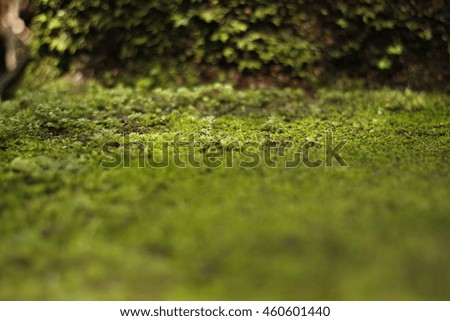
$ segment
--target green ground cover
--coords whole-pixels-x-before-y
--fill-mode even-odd
[[[241,299],[296,300],[373,299],[450,300],[450,188],[450,96],[442,94],[427,94],[386,89],[370,91],[357,88],[319,90],[314,99],[295,89],[237,90],[224,85],[212,85],[189,89],[144,91],[121,87],[106,89],[94,83],[76,87],[64,81],[49,82],[38,89],[19,92],[16,99],[0,104],[0,299]],[[311,168],[301,165],[293,168],[258,166],[253,168],[193,166],[181,169],[171,162],[166,168],[138,168],[147,142],[164,143],[176,135],[185,141],[194,133],[196,142],[204,147],[193,152],[200,159],[212,151],[224,149],[233,160],[243,160],[232,143],[258,142],[254,153],[262,156],[264,147],[285,143],[315,146],[313,156],[322,157],[327,133],[333,133],[333,143],[346,142],[340,153],[348,165]],[[106,157],[102,151],[108,141],[108,152],[128,154],[129,168],[99,166]],[[290,155],[296,148],[291,146],[285,155]]]

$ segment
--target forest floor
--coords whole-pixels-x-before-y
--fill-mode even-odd
[[[19,91],[15,99],[0,105],[0,299],[67,300],[111,299],[126,300],[182,299],[265,300],[450,300],[450,97],[444,94],[391,90],[338,89],[324,88],[312,98],[295,89],[237,90],[225,85],[210,85],[189,89],[142,91],[121,87],[107,89],[93,83],[75,87],[62,80],[47,83],[32,91]]]

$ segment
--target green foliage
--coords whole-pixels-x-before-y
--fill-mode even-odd
[[[37,90],[19,92],[16,99],[0,104],[0,300],[85,300],[89,299],[142,300],[207,299],[232,300],[444,300],[449,298],[450,194],[448,187],[450,176],[450,97],[443,94],[431,94],[385,89],[370,91],[353,88],[318,90],[316,99],[307,98],[301,90],[288,89],[252,90],[239,91],[230,86],[217,84],[187,89],[146,91],[119,86],[110,90],[91,82],[80,88],[66,81],[47,81]],[[136,148],[131,150],[131,168],[101,168],[102,144],[111,141],[119,142],[115,147],[119,152],[125,139],[136,144],[148,141],[159,143],[169,140],[176,134],[184,138],[195,133],[198,141],[219,146],[231,142],[321,142],[326,132],[332,132],[336,141],[347,141],[342,155],[350,167],[310,168],[269,168],[263,165],[253,169],[233,168],[138,168],[139,155]]]
[[[285,75],[292,79],[302,79],[312,83],[340,75],[354,76],[418,87],[435,86],[448,89],[449,77],[449,12],[444,1],[422,1],[402,0],[393,2],[385,0],[317,1],[232,1],[158,0],[144,1],[128,0],[106,1],[89,1],[39,0],[38,13],[34,21],[35,38],[34,49],[42,55],[52,54],[58,58],[62,67],[67,68],[75,62],[77,67],[84,66],[86,70],[107,71],[107,81],[115,80],[116,69],[126,69],[134,75],[153,79],[146,85],[163,84],[181,78],[184,83],[198,80],[199,75],[205,73],[205,67],[214,65],[221,70],[234,69],[246,74],[263,74],[280,82]],[[169,65],[173,71],[159,79]],[[208,78],[220,79],[217,73]]]

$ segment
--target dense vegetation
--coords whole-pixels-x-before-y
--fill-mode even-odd
[[[78,68],[89,74],[101,75],[107,83],[114,83],[124,69],[135,76],[127,79],[148,87],[165,85],[176,82],[190,84],[203,80],[231,80],[242,85],[263,85],[268,83],[293,85],[297,80],[310,85],[333,81],[342,77],[362,78],[373,84],[385,83],[406,85],[413,88],[433,88],[450,89],[450,37],[448,25],[450,14],[447,3],[443,0],[413,1],[364,0],[338,1],[331,0],[273,1],[264,0],[254,1],[233,0],[229,1],[163,0],[141,1],[136,0],[92,1],[38,0],[38,14],[34,20],[35,50],[42,55],[55,57],[60,68]]]
[[[212,85],[188,89],[147,91],[122,87],[108,90],[92,82],[80,87],[61,80],[47,82],[37,90],[20,90],[15,100],[2,103],[0,110],[0,299],[307,299],[379,299],[448,300],[450,296],[450,251],[450,191],[448,187],[450,176],[450,98],[446,95],[384,89],[368,91],[357,88],[319,90],[315,99],[309,98],[299,89],[236,90],[227,85]],[[140,142],[165,142],[178,133],[184,139],[194,132],[207,149],[195,152],[200,157],[210,148],[220,148],[231,141],[255,141],[270,145],[276,142],[322,144],[326,132],[332,132],[336,142],[348,141],[341,153],[349,167],[290,168],[259,166],[252,168],[179,168],[173,165],[162,169],[138,168]],[[123,139],[133,142],[130,168],[101,168],[102,145],[114,140],[112,147],[119,151],[124,148]]]

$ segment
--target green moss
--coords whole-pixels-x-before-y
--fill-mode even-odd
[[[315,84],[319,81],[329,83],[340,77],[362,78],[377,83],[403,85],[416,88],[439,88],[449,90],[449,32],[446,23],[450,18],[443,1],[418,1],[404,0],[394,2],[385,0],[317,1],[259,1],[251,3],[236,1],[153,0],[145,2],[134,0],[120,0],[112,2],[41,0],[37,2],[37,15],[33,22],[34,38],[33,51],[37,57],[55,56],[61,69],[77,68],[104,78],[106,83],[116,83],[119,77],[135,82],[135,75],[147,79],[146,86],[156,87],[176,83],[188,84],[200,78],[218,81],[231,70],[246,75],[264,75],[267,81],[286,85],[300,79],[309,84]]]
[[[230,86],[217,84],[188,89],[146,91],[119,87],[108,90],[92,82],[78,88],[65,81],[48,82],[38,90],[20,93],[15,100],[2,103],[0,112],[0,298],[5,299],[275,299],[281,300],[378,299],[447,300],[450,296],[449,252],[450,198],[448,187],[450,146],[449,97],[442,94],[425,94],[384,89],[373,91],[331,88],[320,90],[314,99],[308,98],[299,90],[235,90]],[[276,142],[323,143],[327,132],[332,132],[335,142],[348,141],[341,153],[349,167],[290,168],[259,166],[251,169],[191,167],[139,168],[139,143],[168,141],[177,135],[183,140],[195,133],[197,141],[210,148],[251,141],[266,144]],[[102,145],[114,140],[113,149],[130,151],[130,168],[101,168]],[[206,152],[196,151],[198,157]]]

